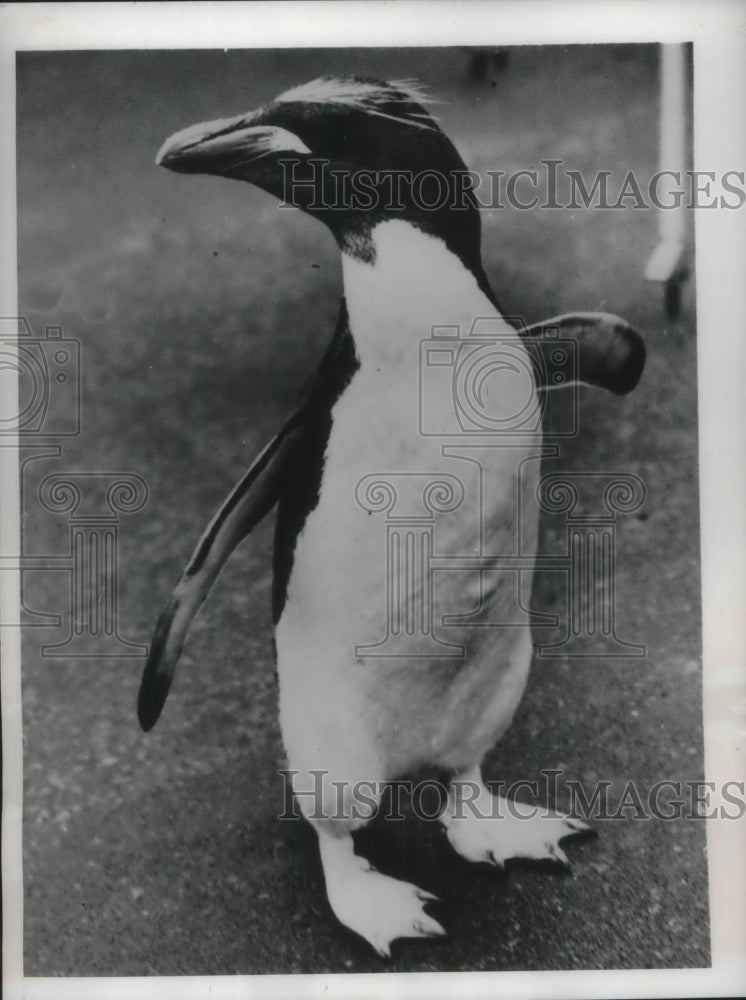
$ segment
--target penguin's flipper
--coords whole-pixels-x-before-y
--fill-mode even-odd
[[[641,336],[621,318],[609,313],[574,313],[554,317],[518,331],[523,341],[533,357],[539,389],[560,388],[578,382],[604,389],[618,395],[628,394],[637,385],[645,365],[646,349]],[[563,380],[553,385],[552,374],[558,370],[552,356],[562,340],[571,341],[575,346],[575,379],[571,381]]]
[[[204,532],[177,585],[171,600],[159,618],[142,678],[138,698],[138,717],[142,729],[149,732],[160,716],[188,630],[220,571],[235,548],[274,506],[279,497],[286,467],[303,433],[302,409],[294,413],[274,439],[267,445],[223,503]]]

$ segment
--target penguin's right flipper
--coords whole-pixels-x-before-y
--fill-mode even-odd
[[[565,387],[576,382],[604,389],[616,395],[625,395],[635,388],[644,370],[646,355],[645,345],[640,335],[621,318],[612,314],[596,312],[567,314],[551,318],[518,331],[526,347],[532,355],[539,388],[545,390]],[[563,380],[557,384],[552,383],[552,373],[558,369],[551,357],[563,340],[573,343],[575,351],[575,379],[571,381]]]
[[[235,548],[269,512],[278,500],[288,464],[304,433],[303,412],[301,407],[286,423],[282,429],[260,454],[220,507],[203,534],[175,589],[171,600],[159,618],[142,678],[138,698],[138,719],[143,730],[149,731],[159,718],[170,688],[176,664],[181,654],[188,630],[223,566]]]
[[[142,677],[138,698],[138,718],[142,728],[148,732],[159,718],[170,688],[175,669],[191,623],[205,600],[217,576],[235,548],[277,503],[296,465],[298,455],[303,453],[313,435],[319,414],[327,411],[357,364],[354,346],[349,331],[345,302],[342,298],[335,332],[317,370],[307,382],[296,409],[276,436],[261,453],[223,503],[204,532],[174,591],[172,599],[160,615]]]

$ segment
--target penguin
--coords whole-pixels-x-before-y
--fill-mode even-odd
[[[386,957],[395,939],[440,936],[446,931],[429,910],[436,897],[416,885],[383,874],[355,852],[352,835],[372,818],[361,806],[360,787],[374,810],[387,783],[429,767],[450,777],[441,823],[454,850],[468,861],[502,866],[512,857],[568,862],[559,842],[588,829],[579,821],[544,809],[522,818],[482,782],[481,761],[507,730],[525,688],[532,656],[529,604],[539,516],[537,496],[542,440],[542,400],[559,385],[585,384],[622,395],[635,388],[645,364],[645,343],[627,323],[612,314],[577,313],[518,330],[506,320],[481,266],[479,205],[463,183],[468,168],[428,107],[432,99],[414,82],[326,76],[294,88],[254,111],[185,128],[165,141],[155,163],[178,173],[207,173],[250,183],[326,224],[340,248],[344,289],[335,333],[295,410],[233,490],[204,532],[155,630],[139,692],[138,713],[142,729],[149,731],[161,713],[189,627],[230,553],[276,505],[272,599],[281,731],[297,802],[316,833],[329,903],[337,919]],[[573,370],[559,379],[553,367],[557,335],[577,346]],[[432,556],[458,567],[452,572],[425,572]],[[470,410],[459,396],[467,368],[473,383]],[[425,197],[425,173],[446,197]],[[520,568],[486,558],[518,553]]]

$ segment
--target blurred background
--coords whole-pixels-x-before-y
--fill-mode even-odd
[[[35,336],[54,325],[79,343],[80,435],[61,439],[61,455],[29,448],[24,473],[25,553],[42,557],[67,551],[71,517],[40,507],[36,488],[50,472],[136,473],[149,490],[143,509],[119,518],[118,635],[145,647],[160,610],[212,511],[283,420],[331,336],[341,290],[338,251],[326,229],[250,186],[208,177],[179,177],[154,167],[154,155],[167,135],[193,122],[240,113],[318,75],[347,73],[419,80],[444,102],[433,109],[472,170],[514,172],[553,157],[588,178],[609,169],[618,185],[630,169],[645,184],[658,165],[658,50],[655,45],[515,48],[497,54],[445,49],[21,53],[17,65],[19,302]],[[392,872],[421,865],[418,882],[444,899],[435,911],[451,934],[444,942],[400,941],[386,964],[333,921],[312,839],[299,823],[277,821],[284,805],[270,616],[272,521],[269,517],[231,560],[192,631],[164,715],[152,734],[141,734],[134,710],[143,659],[43,657],[40,647],[64,641],[69,631],[70,574],[48,568],[24,574],[27,608],[63,617],[58,627],[27,627],[23,667],[25,768],[24,849],[26,974],[32,976],[682,967],[709,965],[705,826],[695,820],[597,821],[599,839],[570,845],[572,874],[519,866],[505,876],[458,863],[430,823],[380,833],[378,864]],[[685,287],[678,319],[665,316],[660,286],[645,282],[642,271],[658,240],[654,210],[524,210],[508,207],[482,212],[485,270],[506,312],[531,322],[565,311],[607,310],[620,314],[645,335],[650,361],[638,390],[623,399],[582,391],[579,436],[563,445],[557,469],[633,472],[646,483],[647,504],[618,523],[617,624],[621,637],[647,647],[643,660],[537,659],[513,727],[489,759],[486,775],[509,783],[554,767],[588,787],[607,779],[618,796],[628,782],[695,781],[702,778],[696,363],[693,282]],[[562,594],[548,573],[536,578],[533,607],[561,613]],[[565,528],[546,521],[540,550],[557,551]],[[91,478],[92,506],[103,503],[103,486]]]

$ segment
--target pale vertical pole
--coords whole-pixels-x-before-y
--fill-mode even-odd
[[[661,44],[659,135],[659,171],[672,173],[662,177],[657,187],[660,203],[666,207],[658,209],[659,225],[659,242],[646,267],[645,276],[647,280],[660,282],[666,285],[666,301],[669,314],[673,319],[678,310],[678,285],[687,276],[683,261],[686,241],[686,197],[676,193],[687,190],[686,177],[686,87],[685,46],[679,43]]]

